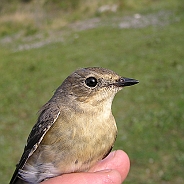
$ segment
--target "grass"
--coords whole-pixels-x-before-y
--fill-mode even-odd
[[[56,43],[51,43],[40,48],[16,52],[12,51],[14,47],[20,43],[15,41],[14,46],[3,44],[0,45],[0,67],[1,73],[0,84],[1,88],[0,99],[0,148],[0,183],[8,183],[13,171],[22,151],[27,137],[37,117],[37,112],[42,105],[52,96],[53,92],[69,74],[77,68],[89,66],[99,66],[111,69],[124,76],[138,79],[141,84],[127,88],[117,94],[113,103],[113,113],[116,119],[119,131],[117,140],[115,145],[115,149],[124,149],[128,154],[131,161],[131,170],[124,184],[130,184],[134,183],[147,184],[161,183],[168,184],[172,183],[179,184],[184,182],[183,169],[184,171],[184,149],[183,145],[184,139],[184,114],[184,96],[183,92],[184,80],[183,72],[184,66],[184,39],[184,13],[182,5],[177,9],[169,7],[167,3],[166,9],[173,12],[173,17],[177,17],[177,21],[171,21],[168,25],[160,26],[150,26],[137,29],[133,28],[125,29],[109,26],[101,26],[96,28],[80,31],[71,31],[63,36],[64,41]],[[110,14],[103,19],[110,20],[109,24],[113,23]],[[156,11],[152,8],[148,8],[153,13]],[[132,9],[132,14],[138,12]],[[143,8],[142,12],[148,13]]]

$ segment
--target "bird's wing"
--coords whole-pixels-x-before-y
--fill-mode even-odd
[[[37,122],[34,126],[27,140],[27,143],[24,149],[24,151],[20,160],[16,167],[16,169],[14,173],[10,182],[10,184],[14,184],[17,179],[18,179],[18,175],[19,169],[22,169],[25,164],[30,156],[32,155],[39,145],[43,138],[47,132],[57,119],[60,114],[60,110],[57,106],[53,107],[52,105],[48,104],[46,104],[42,109],[39,117]]]

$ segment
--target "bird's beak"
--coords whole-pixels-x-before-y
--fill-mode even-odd
[[[118,87],[122,87],[134,85],[140,82],[138,80],[129,78],[122,77],[115,83],[113,84]]]

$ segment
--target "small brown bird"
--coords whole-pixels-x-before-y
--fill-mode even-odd
[[[124,87],[137,84],[138,80],[122,77],[110,70],[97,67],[78,69],[65,79],[61,86],[58,87],[53,96],[41,109],[37,122],[34,126],[28,138],[24,151],[11,180],[9,184],[22,183],[26,183],[35,184],[50,178],[66,173],[88,171],[95,163],[108,155],[112,148],[116,138],[117,130],[116,123],[111,111],[111,107],[113,99],[116,93]]]

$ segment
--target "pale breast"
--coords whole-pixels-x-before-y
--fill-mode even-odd
[[[98,161],[102,159],[111,149],[114,143],[116,136],[117,129],[116,124],[114,118],[112,114],[106,111],[104,113],[96,111],[91,113],[79,114],[78,112],[70,114],[68,113],[62,113],[54,124],[47,133],[39,146],[32,156],[29,159],[24,168],[24,176],[26,172],[31,173],[38,173],[37,175],[35,174],[29,175],[32,177],[38,177],[29,180],[36,180],[39,182],[45,178],[53,177],[65,173],[86,171]]]

